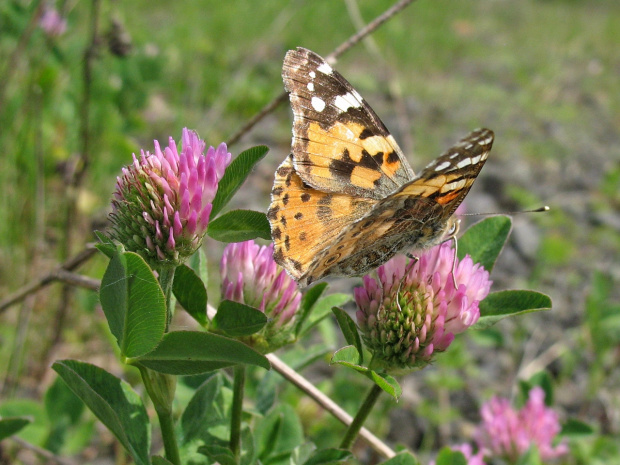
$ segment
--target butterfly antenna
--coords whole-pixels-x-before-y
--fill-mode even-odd
[[[497,212],[475,213],[465,213],[457,216],[488,216],[504,214],[511,215],[525,213],[532,213],[545,212],[550,211],[550,206],[544,206],[536,209],[524,210],[519,211],[501,212]]]

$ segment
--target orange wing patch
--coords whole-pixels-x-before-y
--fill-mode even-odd
[[[277,263],[284,267],[298,281],[311,269],[314,258],[322,252],[346,226],[360,218],[371,209],[375,202],[373,200],[354,198],[348,195],[322,192],[305,185],[293,167],[291,155],[277,168],[272,195],[272,200],[268,213],[274,244],[274,257]]]
[[[311,122],[304,132],[304,138],[297,138],[296,142],[304,149],[295,154],[295,166],[299,174],[306,183],[318,189],[380,199],[394,190],[400,185],[384,177],[392,179],[401,168],[401,161],[396,151],[393,139],[377,135],[364,138],[359,137],[364,134],[365,128],[359,124],[351,122],[337,122],[328,129],[324,129],[318,122]]]

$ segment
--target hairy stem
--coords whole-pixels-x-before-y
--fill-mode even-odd
[[[349,427],[340,445],[340,448],[345,449],[350,449],[362,426],[376,402],[382,390],[377,384],[373,384],[371,389],[352,422]]]
[[[178,446],[174,430],[174,422],[172,408],[176,387],[176,376],[159,373],[139,365],[141,376],[147,392],[154,405],[159,420],[166,458],[175,465],[181,465]]]
[[[241,432],[242,410],[244,394],[245,380],[246,369],[244,365],[236,365],[234,369],[233,400],[232,407],[231,422],[230,448],[237,461],[239,460],[241,449]]]

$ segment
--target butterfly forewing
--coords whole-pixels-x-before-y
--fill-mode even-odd
[[[293,140],[292,145],[295,168],[304,182],[317,189],[373,199],[383,198],[413,178],[414,174],[399,147],[382,122],[355,89],[321,57],[307,49],[299,48],[286,53],[282,74],[285,86],[289,92],[294,115]]]

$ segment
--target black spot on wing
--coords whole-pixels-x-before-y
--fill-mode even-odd
[[[268,219],[272,221],[276,219],[279,210],[279,206],[275,205],[277,206],[272,207],[268,210],[267,215]]]
[[[370,129],[366,128],[360,133],[359,138],[359,139],[363,140],[374,136],[373,132]]]
[[[327,206],[322,205],[317,208],[317,216],[319,220],[323,222],[327,222],[331,221],[333,216],[333,212],[331,208]]]
[[[301,271],[302,269],[302,265],[299,261],[292,259],[290,259],[290,261],[293,266],[297,271]]]
[[[345,148],[342,154],[342,158],[332,160],[329,166],[329,170],[331,174],[335,177],[339,178],[346,177],[346,179],[350,179],[351,174],[356,165],[356,164],[350,157],[349,151]]]
[[[318,205],[331,205],[332,201],[332,195],[330,194],[323,196],[317,203],[318,203]]]
[[[387,157],[387,162],[391,164],[392,163],[394,163],[400,160],[399,156],[398,155],[395,151],[393,151],[389,153]]]
[[[341,255],[340,253],[336,253],[324,261],[324,265],[330,265],[337,261],[340,257]]]
[[[355,167],[359,166],[379,171],[380,168],[383,162],[383,152],[377,152],[376,154],[372,155],[363,148],[359,163],[351,158],[349,150],[345,148],[343,151],[341,159],[336,159],[332,160],[329,166],[330,173],[335,177],[350,180],[351,175]]]
[[[290,166],[280,166],[277,170],[277,174],[281,177],[286,177],[292,173],[293,172],[293,168]]]

